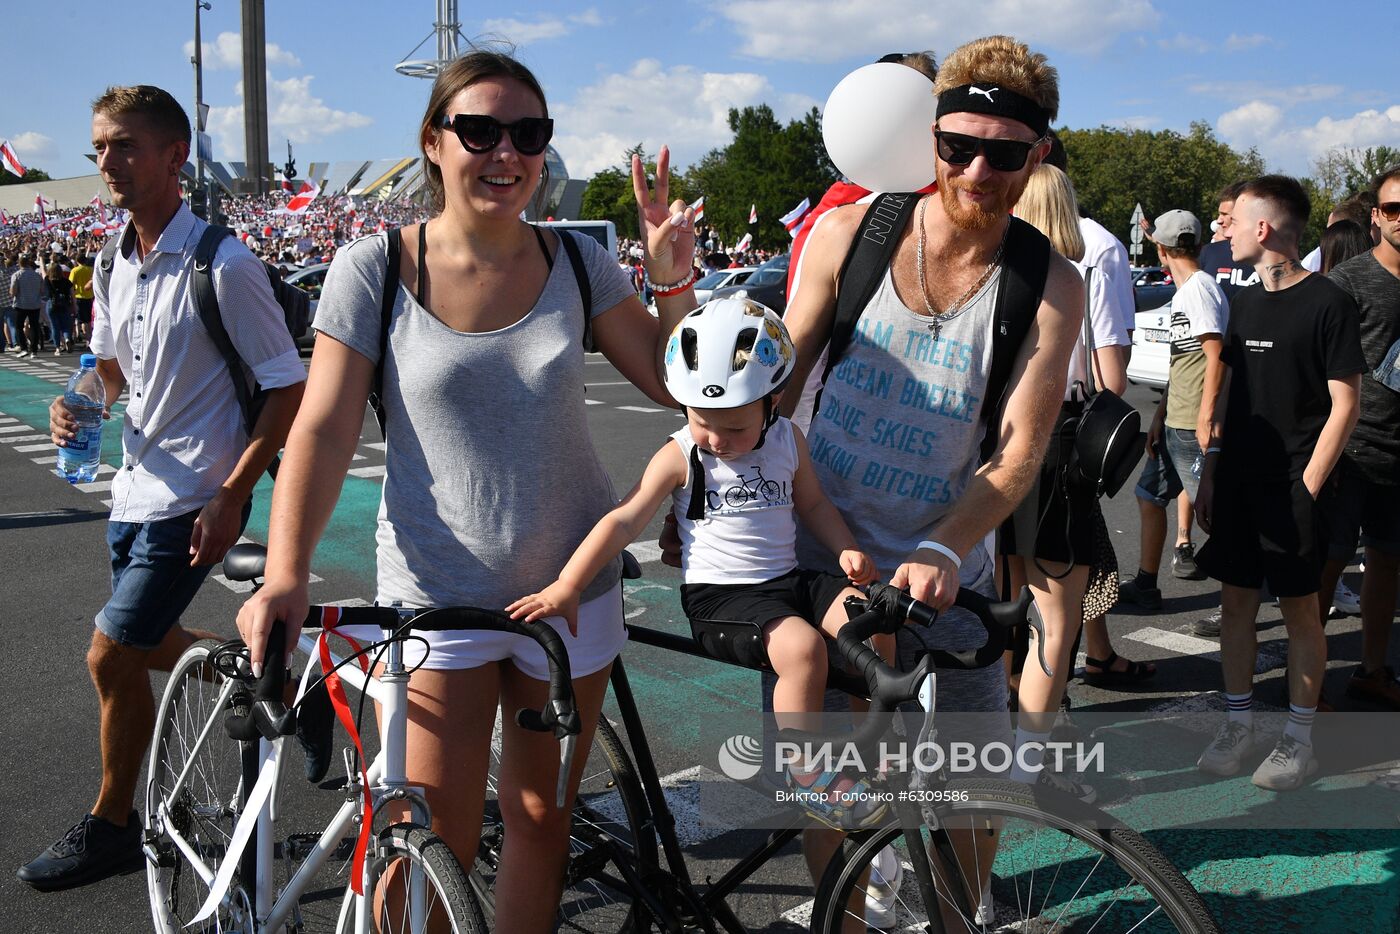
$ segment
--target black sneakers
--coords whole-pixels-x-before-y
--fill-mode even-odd
[[[304,771],[307,782],[318,783],[324,779],[330,768],[333,750],[334,711],[324,682],[320,682],[303,698],[298,708],[296,735],[305,755]]]
[[[1162,608],[1163,602],[1160,588],[1143,586],[1134,578],[1127,578],[1120,581],[1119,592],[1119,602],[1129,604],[1150,611],[1156,611]]]
[[[1204,580],[1205,576],[1196,563],[1193,543],[1189,541],[1175,546],[1172,561],[1172,573],[1175,578],[1187,580]]]
[[[53,891],[81,886],[116,875],[136,871],[142,868],[141,823],[138,813],[133,809],[124,828],[88,813],[59,840],[17,871],[17,878],[41,891]]]

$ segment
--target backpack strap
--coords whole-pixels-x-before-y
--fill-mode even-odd
[[[861,222],[839,273],[836,309],[822,379],[823,384],[848,347],[858,320],[877,289],[882,278],[892,259],[901,234],[908,225],[920,196],[916,193],[881,193],[869,206]]]
[[[110,305],[109,287],[116,254],[123,239],[122,235],[109,238],[99,254],[99,258],[94,270],[94,281],[100,283],[105,298]]]
[[[573,271],[581,295],[584,313],[583,334],[583,348],[590,352],[596,350],[592,337],[591,321],[593,310],[593,305],[591,283],[579,248],[571,233],[564,229],[556,229]]]
[[[383,401],[384,374],[389,346],[389,336],[392,314],[398,290],[400,261],[402,244],[400,228],[392,228],[387,233],[387,258],[384,282],[382,288],[379,345],[379,356],[373,376],[369,402],[380,428],[382,437],[387,441],[386,413]]]
[[[999,426],[1011,373],[1023,342],[1036,316],[1042,299],[1050,258],[1049,239],[1028,223],[1014,216],[1010,220],[995,310],[991,368],[981,414],[988,427],[981,448],[982,461],[987,461],[995,450],[999,439]]]

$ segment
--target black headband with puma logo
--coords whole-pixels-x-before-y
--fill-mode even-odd
[[[1009,89],[986,83],[964,85],[948,89],[939,94],[936,115],[940,119],[947,114],[965,112],[982,114],[1013,119],[1023,123],[1036,133],[1038,139],[1049,131],[1050,114],[1036,102]]]

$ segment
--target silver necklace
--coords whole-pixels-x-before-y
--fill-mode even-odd
[[[928,195],[920,202],[919,219],[919,235],[917,243],[916,262],[922,297],[928,316],[933,320],[927,325],[936,342],[939,338],[943,323],[961,313],[966,302],[984,287],[1000,263],[1005,244],[1005,233],[995,253],[982,275],[943,312],[939,313],[935,308],[930,297],[925,272],[924,254],[926,239],[926,231],[925,220]]]

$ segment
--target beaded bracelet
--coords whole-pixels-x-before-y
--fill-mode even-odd
[[[652,291],[654,297],[668,297],[682,293],[691,287],[696,279],[696,272],[693,265],[686,276],[677,283],[666,285],[655,283],[644,269],[644,277],[646,284]]]

